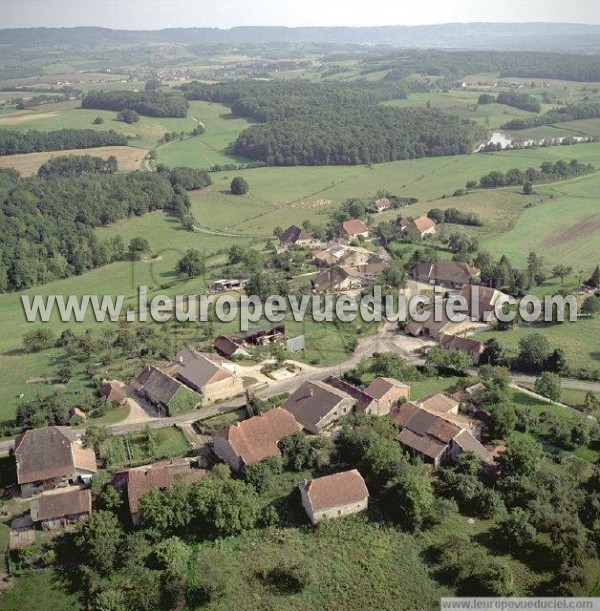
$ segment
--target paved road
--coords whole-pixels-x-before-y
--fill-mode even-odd
[[[407,347],[408,338],[403,334],[398,332],[394,323],[386,323],[375,336],[361,339],[353,355],[341,364],[331,366],[310,368],[292,378],[274,382],[267,388],[256,393],[258,398],[265,399],[277,395],[294,391],[302,382],[321,379],[329,375],[341,375],[356,366],[362,358],[377,352],[393,352],[402,356],[415,365],[423,364],[424,360]],[[189,413],[174,417],[155,418],[142,422],[126,424],[112,424],[107,427],[115,434],[121,434],[143,430],[147,427],[155,429],[203,420],[238,409],[245,404],[245,397],[240,397],[235,399]],[[587,382],[571,379],[563,379],[562,387],[587,391],[600,392],[600,383]],[[0,455],[8,453],[14,444],[14,439],[0,440]],[[536,377],[519,374],[512,376],[513,385],[523,382],[534,382]],[[526,392],[552,404],[553,402],[530,391]],[[568,409],[578,412],[568,406],[557,404]],[[471,373],[477,376],[477,371],[473,369]]]

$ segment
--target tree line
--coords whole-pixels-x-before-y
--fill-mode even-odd
[[[189,104],[180,91],[144,91],[136,92],[124,90],[117,91],[90,91],[83,97],[81,107],[88,109],[108,110],[118,112],[128,109],[136,112],[141,115],[153,117],[171,117],[182,118],[187,116]]]
[[[449,208],[445,209],[433,208],[426,215],[437,223],[449,223],[470,226],[482,226],[483,224],[479,216],[473,212],[463,212],[455,208]]]
[[[126,146],[128,142],[127,137],[112,130],[106,131],[99,131],[91,129],[78,129],[68,128],[55,131],[43,132],[32,130],[25,132],[20,132],[8,130],[0,130],[0,156],[38,152],[93,148],[109,146]]]
[[[541,109],[541,105],[538,99],[528,93],[513,91],[499,93],[497,97],[490,94],[483,94],[479,96],[478,103],[482,105],[496,103],[506,105],[529,112],[539,113]]]
[[[479,188],[491,189],[505,186],[522,185],[529,183],[550,182],[558,180],[562,180],[591,173],[596,169],[590,164],[584,164],[575,159],[570,161],[560,160],[555,162],[547,161],[542,163],[539,169],[531,167],[523,171],[517,168],[511,169],[504,173],[498,171],[494,171],[481,177],[479,184]],[[478,184],[471,181],[467,185],[468,189]]]
[[[503,129],[514,130],[522,130],[556,123],[573,121],[583,119],[600,118],[600,103],[596,102],[586,102],[586,103],[570,105],[551,110],[539,116],[527,118],[518,118],[514,119],[502,126]]]
[[[38,171],[38,176],[43,178],[60,177],[75,177],[84,174],[113,174],[118,171],[118,164],[117,160],[114,156],[110,156],[106,159],[88,155],[82,156],[70,155],[53,158],[41,165]]]

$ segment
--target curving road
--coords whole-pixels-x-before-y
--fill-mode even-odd
[[[409,346],[415,341],[398,332],[395,323],[385,323],[380,329],[377,335],[361,339],[353,355],[341,364],[324,367],[311,367],[294,377],[285,380],[272,382],[269,387],[256,393],[257,397],[265,399],[284,393],[294,391],[302,382],[310,380],[319,380],[329,375],[341,375],[356,366],[362,358],[377,352],[393,352],[402,356],[415,365],[423,364],[424,360],[413,352]],[[114,435],[143,430],[147,428],[156,429],[182,424],[188,424],[238,409],[246,403],[245,397],[239,397],[230,401],[174,417],[155,418],[136,423],[107,425]],[[587,391],[600,392],[600,383],[587,382],[571,379],[562,379],[562,387]],[[511,376],[514,388],[521,382],[534,382],[536,377],[517,374]],[[8,453],[14,446],[14,439],[0,440],[0,455]],[[555,403],[544,397],[525,389],[519,389],[546,402],[555,404],[578,413],[580,411],[560,403]],[[476,375],[476,370],[472,369],[471,374]]]

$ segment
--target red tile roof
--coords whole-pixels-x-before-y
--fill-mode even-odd
[[[340,232],[350,236],[354,235],[358,235],[369,231],[367,226],[362,220],[358,219],[352,219],[343,222],[340,224],[339,229]]]
[[[126,395],[124,391],[119,384],[115,382],[112,382],[101,385],[99,388],[99,395],[107,401],[115,401],[117,402],[126,400]]]
[[[432,393],[425,396],[418,400],[413,402],[421,408],[436,412],[447,412],[455,409],[459,406],[459,402],[442,393]]]
[[[227,440],[233,452],[247,465],[260,461],[267,457],[280,455],[278,444],[280,440],[302,430],[301,426],[289,412],[282,408],[275,408],[262,414],[236,424],[225,427],[215,434]]]
[[[421,216],[408,223],[415,227],[418,231],[422,233],[435,227],[435,222],[427,216]]]
[[[305,484],[301,484],[304,488],[309,503],[313,511],[320,511],[344,505],[363,501],[369,497],[369,493],[364,480],[359,471],[355,469],[350,471],[342,472],[314,479]]]
[[[151,490],[159,489],[164,490],[178,482],[190,484],[204,477],[207,472],[203,469],[191,469],[188,461],[176,460],[174,461],[165,461],[144,467],[127,470],[125,478],[129,508],[132,516],[139,513],[139,504],[142,497]]]

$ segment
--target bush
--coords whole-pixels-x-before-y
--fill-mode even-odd
[[[246,180],[242,177],[235,177],[231,183],[230,189],[232,194],[237,195],[244,195],[248,193],[249,189],[249,185]]]
[[[130,124],[138,123],[140,119],[139,114],[135,110],[129,109],[125,109],[117,114],[117,120],[125,123]]]

